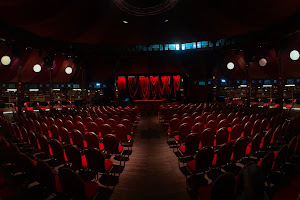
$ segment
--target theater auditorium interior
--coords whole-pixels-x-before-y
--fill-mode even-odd
[[[7,200],[109,200],[300,200],[300,192],[300,0],[275,1],[271,0],[253,0],[249,1],[231,0],[114,0],[64,1],[10,0],[0,2],[0,200]]]

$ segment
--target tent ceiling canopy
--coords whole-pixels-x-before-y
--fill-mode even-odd
[[[188,0],[103,0],[77,1],[61,1],[57,0],[49,1],[25,0],[0,1],[0,20],[5,23],[12,25],[39,36],[71,42],[98,45],[120,45],[143,44],[186,42],[206,40],[212,40],[231,37],[252,32],[264,30],[271,26],[283,23],[299,17],[300,1],[286,0],[288,1],[256,0],[249,1],[231,0],[226,1],[214,0],[206,0],[202,1]],[[293,24],[297,26],[300,24]]]

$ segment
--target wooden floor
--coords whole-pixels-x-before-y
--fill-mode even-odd
[[[134,140],[133,152],[128,162],[126,162],[126,167],[120,177],[119,183],[115,188],[110,199],[115,200],[126,200],[141,199],[146,200],[168,199],[172,200],[177,199],[189,199],[186,189],[186,184],[185,177],[178,168],[177,159],[173,151],[168,145],[166,141],[166,134],[161,125],[160,126],[156,116],[144,116],[137,128]]]

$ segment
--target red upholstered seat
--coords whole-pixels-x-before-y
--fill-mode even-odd
[[[251,144],[250,146],[251,143],[247,146],[246,151],[246,155],[249,155],[251,150]]]
[[[194,172],[196,169],[196,160],[192,160],[187,162],[187,167],[190,171]]]
[[[174,136],[174,139],[177,141],[179,141],[179,135],[175,135],[177,136]]]
[[[202,185],[204,186],[200,186],[198,189],[198,193],[197,191],[199,199],[204,200],[210,200],[211,198],[211,185]]]
[[[57,175],[55,175],[56,188],[57,192],[61,193],[62,191],[61,184],[60,183],[59,176]]]
[[[99,148],[100,150],[104,150],[104,146],[103,143],[99,143]]]
[[[212,165],[215,166],[217,162],[217,154],[214,154],[214,156],[213,160]]]
[[[88,167],[86,158],[83,154],[81,157],[82,161],[82,165],[83,167],[87,167],[87,165]]]
[[[123,150],[123,146],[118,146],[119,153],[121,153]]]
[[[105,159],[105,170],[108,171],[110,170],[113,164],[111,160]]]
[[[299,195],[299,191],[289,186],[285,186],[281,188],[280,188],[278,192],[273,196],[273,200],[292,199],[297,199],[298,195]]]
[[[99,185],[98,184],[98,183],[91,181],[86,181],[84,182],[85,188],[85,192],[87,200],[88,199],[92,199],[96,194],[98,190]]]
[[[179,147],[179,150],[183,153],[185,153],[185,145],[183,145]]]

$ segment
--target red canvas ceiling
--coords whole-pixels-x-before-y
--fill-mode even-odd
[[[100,44],[114,44],[118,45],[129,44],[143,44],[177,42],[185,42],[201,40],[225,38],[263,29],[275,24],[281,23],[296,15],[300,7],[300,1],[288,0],[284,1],[264,0],[257,0],[247,1],[233,0],[225,1],[217,0],[211,1],[207,0],[203,1],[187,0],[181,1],[172,9],[165,13],[153,16],[145,17],[130,16],[122,11],[115,5],[113,0],[68,1],[55,0],[51,1],[25,0],[0,1],[0,20],[11,25],[16,26],[40,36],[81,43]],[[146,1],[130,0],[124,0],[134,5],[141,6],[147,6]],[[122,20],[127,20],[129,24],[124,24]],[[162,2],[162,0],[155,0],[157,4]],[[169,19],[168,23],[164,23],[165,19]]]

